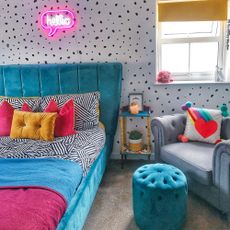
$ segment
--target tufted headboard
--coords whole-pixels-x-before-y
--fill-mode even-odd
[[[81,64],[67,64],[21,65],[8,65],[0,66],[0,96],[23,97],[43,96],[50,95],[65,94],[82,93],[94,91],[100,91],[101,96],[100,109],[100,119],[105,125],[107,134],[113,136],[114,136],[117,124],[120,101],[122,70],[122,65],[119,63],[83,63]]]

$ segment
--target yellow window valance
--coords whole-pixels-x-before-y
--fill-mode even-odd
[[[160,22],[179,21],[212,21],[227,20],[227,18],[228,0],[159,0],[158,3],[158,19]]]

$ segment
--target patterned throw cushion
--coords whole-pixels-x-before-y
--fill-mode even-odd
[[[51,100],[48,105],[44,112],[55,112],[57,113],[57,117],[55,123],[55,129],[54,133],[55,137],[62,137],[76,134],[76,132],[74,129],[74,104],[72,99],[67,101],[63,106],[61,109],[59,109],[55,100],[51,99]]]
[[[187,120],[185,129],[184,136],[190,140],[194,141],[198,141],[210,143],[215,144],[219,142],[220,140],[220,132],[221,128],[222,116],[221,111],[202,108],[195,108],[191,107],[191,103],[189,102],[182,106],[183,109],[187,111]]]
[[[12,105],[14,109],[20,110],[25,102],[27,103],[32,110],[33,111],[38,111],[39,107],[40,98],[39,97],[35,98],[28,98],[24,97],[23,99],[23,97],[19,98],[13,97],[0,97],[0,105],[4,100],[6,101]]]
[[[14,112],[12,124],[11,128],[10,137],[14,139],[19,138],[50,141],[54,140],[54,134],[55,120],[58,114],[54,113],[39,113],[27,112],[19,111],[15,110]]]
[[[100,92],[93,92],[91,93],[79,94],[59,95],[42,97],[40,105],[40,111],[44,111],[45,109],[48,105],[51,99],[53,99],[56,101],[59,108],[63,106],[68,99],[73,99],[74,103],[75,115],[75,130],[86,130],[91,129],[95,127],[98,127],[99,123],[99,119],[97,111],[97,107],[99,103],[100,96]]]

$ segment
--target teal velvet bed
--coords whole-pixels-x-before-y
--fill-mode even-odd
[[[66,212],[57,228],[59,230],[69,229],[70,230],[78,230],[82,229],[95,196],[104,173],[109,156],[112,150],[113,142],[116,129],[120,104],[121,83],[122,75],[122,65],[119,63],[82,63],[80,64],[60,64],[38,65],[10,65],[0,66],[0,96],[21,97],[31,97],[53,95],[61,94],[82,93],[96,91],[100,91],[101,96],[100,105],[100,120],[105,125],[106,133],[106,142],[104,147],[85,178],[82,181],[70,203]]]

